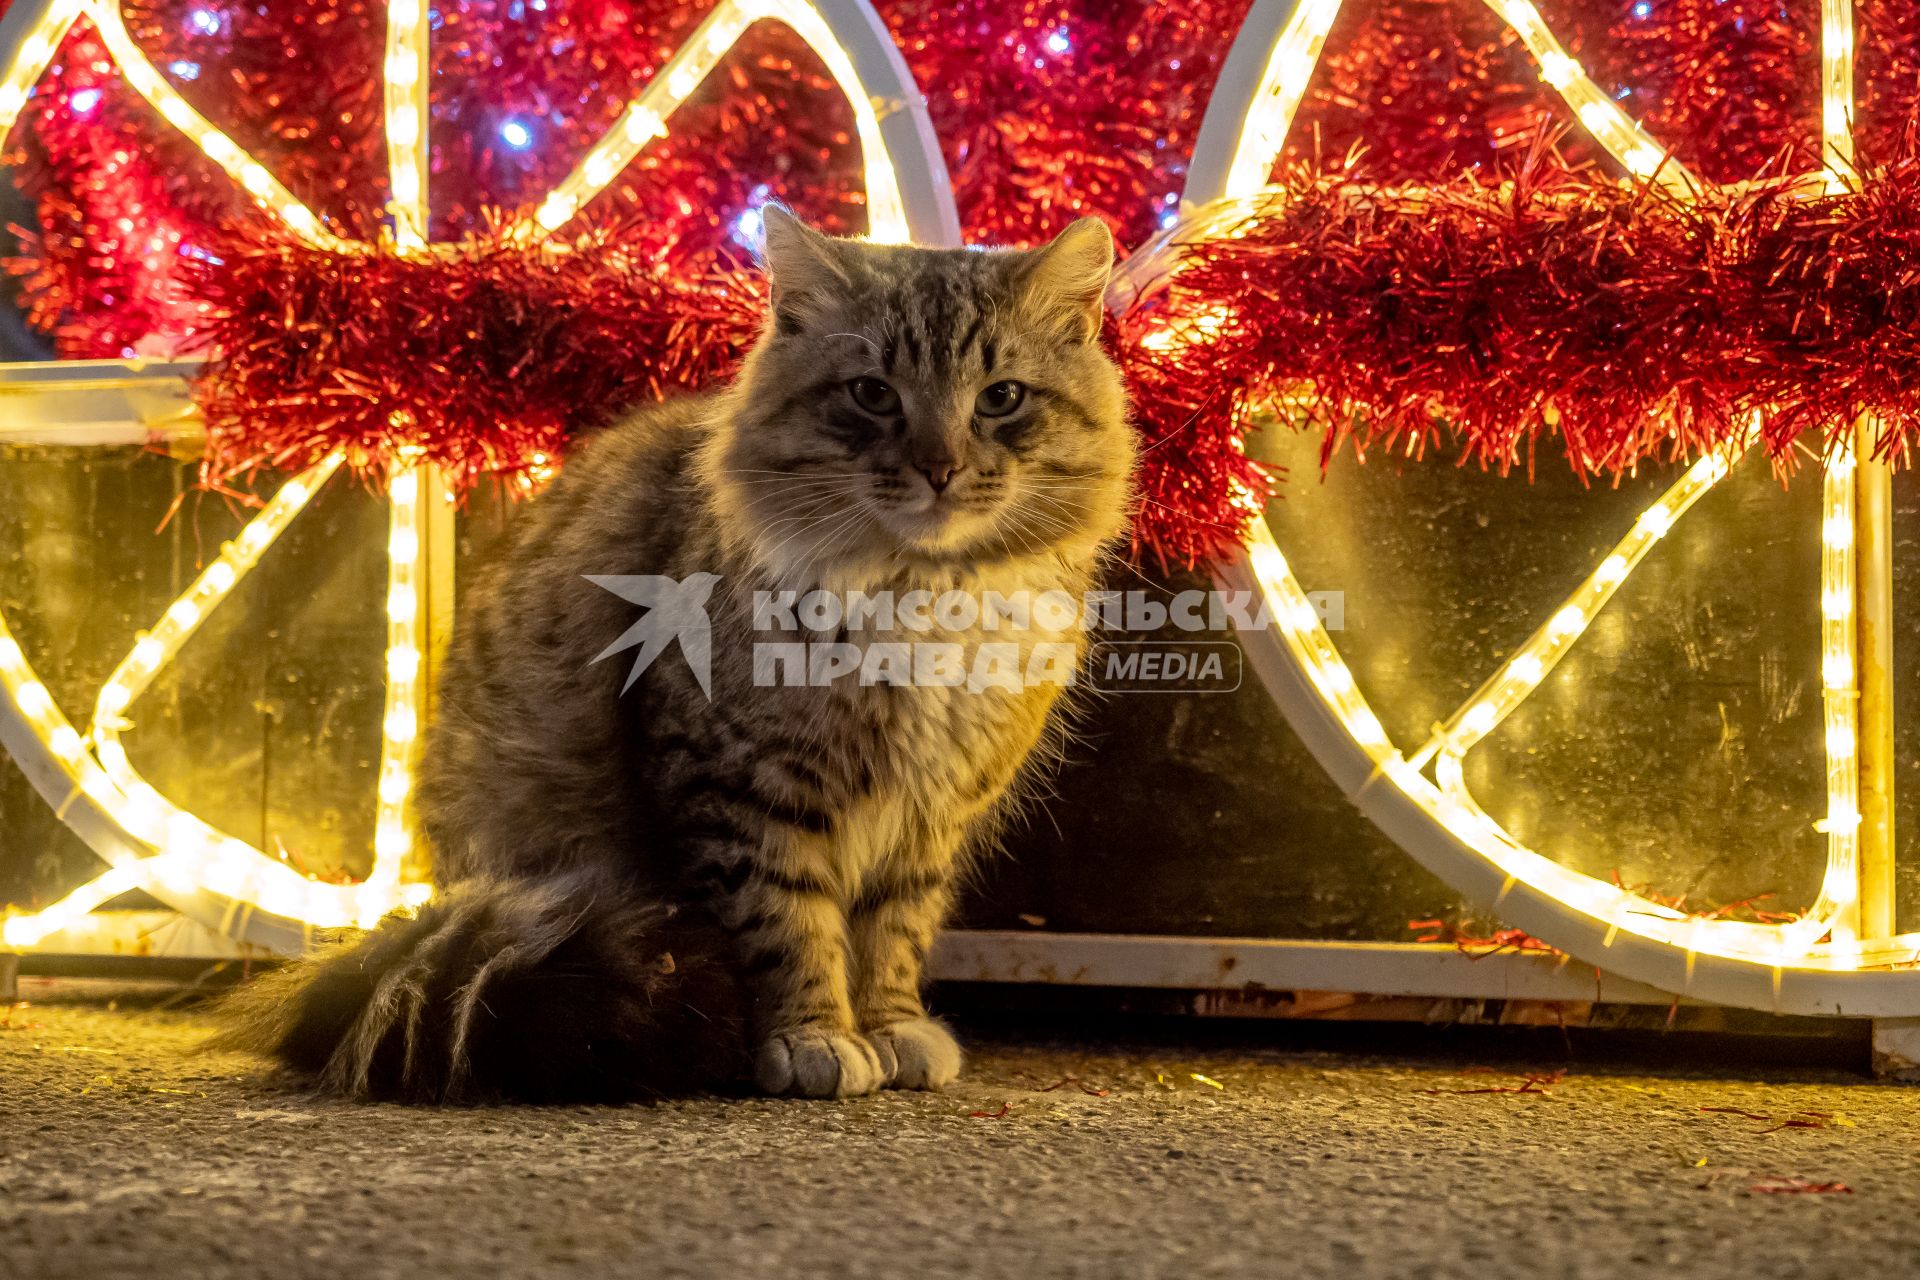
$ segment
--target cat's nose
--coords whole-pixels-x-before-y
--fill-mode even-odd
[[[921,474],[925,477],[936,494],[943,493],[948,487],[954,475],[961,469],[958,464],[942,462],[916,466]]]

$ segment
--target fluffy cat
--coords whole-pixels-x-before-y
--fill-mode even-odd
[[[1135,448],[1120,377],[1097,340],[1113,245],[1104,224],[1084,218],[1037,252],[933,250],[834,240],[769,207],[764,256],[774,300],[764,331],[731,387],[652,408],[594,438],[520,519],[510,545],[465,592],[420,770],[418,808],[443,890],[415,919],[396,918],[254,991],[239,1037],[348,1095],[433,1100],[638,1096],[720,1085],[747,1074],[767,1093],[840,1098],[884,1087],[939,1088],[960,1071],[960,1048],[921,1003],[922,966],[967,857],[990,840],[1018,776],[1058,733],[1060,684],[869,683],[853,672],[809,683],[769,682],[760,642],[949,643],[972,658],[984,642],[1082,651],[1080,620],[990,631],[963,618],[922,631],[834,626],[829,634],[766,634],[765,593],[1067,593],[1078,603],[1126,521]],[[693,645],[660,643],[627,689],[632,653],[607,654],[644,613],[590,576],[671,578],[704,606],[711,675]]]

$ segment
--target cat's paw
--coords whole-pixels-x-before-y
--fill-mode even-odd
[[[802,1027],[770,1036],[757,1050],[755,1077],[758,1088],[771,1095],[817,1098],[844,1098],[872,1093],[887,1082],[882,1060],[873,1045],[860,1036],[826,1027]]]
[[[889,1088],[938,1090],[956,1079],[962,1067],[962,1051],[945,1026],[934,1019],[922,1017],[872,1029],[867,1033],[883,1061],[892,1059],[886,1082]]]

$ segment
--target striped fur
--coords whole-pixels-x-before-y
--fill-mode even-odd
[[[774,316],[732,387],[650,410],[594,439],[518,523],[510,545],[466,591],[424,756],[418,803],[447,897],[413,921],[396,921],[289,980],[251,1039],[352,1096],[458,1097],[525,1094],[530,1063],[550,1059],[549,1094],[569,1072],[643,1093],[703,1083],[660,1070],[681,1035],[704,1046],[685,1055],[715,1084],[725,1075],[715,1033],[768,1093],[839,1097],[883,1087],[939,1087],[959,1072],[960,1050],[920,1000],[923,963],[967,857],[989,842],[1030,760],[1051,754],[1061,735],[1057,685],[981,690],[857,683],[767,688],[753,681],[754,640],[920,641],[1083,644],[1077,624],[1057,633],[965,630],[768,637],[754,630],[754,591],[1087,591],[1125,521],[1134,453],[1119,376],[1095,341],[1112,244],[1090,219],[1036,253],[935,251],[831,241],[770,209],[767,258],[775,289]],[[638,614],[585,575],[688,575],[713,572],[711,698],[675,652],[656,660],[623,697],[624,663],[593,660]],[[603,1002],[608,1052],[590,1018],[566,1032],[536,1018],[518,1046],[493,993],[542,983]],[[742,995],[738,1021],[720,983],[678,998],[671,982],[718,967]],[[1025,387],[1013,413],[984,413],[982,390],[1010,379]],[[854,386],[880,379],[895,402]],[[684,1009],[712,1016],[699,1036]]]

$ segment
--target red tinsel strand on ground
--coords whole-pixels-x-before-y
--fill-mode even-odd
[[[1840,439],[1862,412],[1879,415],[1883,457],[1905,450],[1920,430],[1920,153],[1911,150],[1864,173],[1861,192],[1805,199],[1776,186],[1684,205],[1653,190],[1583,179],[1542,153],[1504,190],[1465,180],[1417,190],[1389,190],[1337,172],[1296,177],[1285,189],[1252,202],[1234,236],[1184,245],[1157,304],[1161,325],[1199,325],[1188,355],[1169,357],[1234,390],[1233,416],[1243,429],[1260,407],[1293,393],[1327,433],[1328,446],[1456,444],[1465,457],[1504,470],[1525,459],[1544,427],[1561,434],[1576,472],[1621,473],[1642,462],[1726,448],[1761,414],[1767,448],[1784,468],[1802,432]]]
[[[390,253],[331,254],[273,234],[239,234],[223,244],[201,287],[215,308],[204,334],[215,352],[195,391],[211,432],[202,474],[213,484],[260,469],[299,470],[340,449],[353,469],[375,484],[402,457],[438,465],[461,492],[483,474],[524,472],[562,453],[570,439],[627,406],[719,382],[757,331],[765,303],[758,274],[719,258],[667,261],[659,251],[664,230],[627,227],[592,229],[563,246],[525,246],[496,235],[450,244],[429,260]]]

